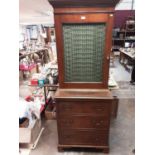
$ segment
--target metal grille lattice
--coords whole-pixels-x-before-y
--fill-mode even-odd
[[[63,24],[63,29],[64,49],[64,54],[65,78],[65,82],[101,82],[103,77],[103,54],[105,38],[105,24]]]

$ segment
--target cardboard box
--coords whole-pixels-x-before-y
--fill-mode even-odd
[[[45,110],[45,119],[50,120],[56,119],[54,118],[56,117],[55,114],[56,116],[55,112],[55,108],[52,106],[54,105],[48,104]]]
[[[52,120],[53,119],[53,115],[52,111],[49,111],[45,110],[45,119],[48,120]]]
[[[22,81],[23,79],[23,71],[19,71],[19,80]]]
[[[41,120],[36,119],[35,122],[31,128],[19,128],[19,143],[21,143],[34,144],[41,130]]]

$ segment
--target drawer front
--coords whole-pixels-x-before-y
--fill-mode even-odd
[[[108,101],[98,102],[90,102],[82,101],[76,102],[78,101],[72,102],[57,102],[57,107],[59,116],[60,115],[68,115],[85,114],[92,114],[96,115],[109,116],[110,112],[111,101],[109,100],[110,101],[106,100]]]
[[[108,130],[109,128],[110,121],[108,117],[107,118],[94,116],[74,116],[70,117],[64,116],[66,117],[59,117],[58,121],[58,125],[60,129],[66,128],[71,129],[85,129],[89,128],[96,129],[103,129]]]
[[[85,131],[77,130],[63,130],[59,135],[59,144],[68,145],[95,145],[99,146],[108,145],[108,134],[103,132],[99,132],[86,130]]]

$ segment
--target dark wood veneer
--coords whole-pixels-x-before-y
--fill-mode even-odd
[[[58,135],[59,141],[59,149],[61,150],[60,148],[71,147],[85,147],[90,146],[93,148],[101,148],[105,151],[103,152],[108,152],[109,150],[109,133],[111,113],[111,110],[113,99],[109,90],[90,90],[88,93],[88,89],[79,90],[77,89],[58,89],[55,96],[56,100],[57,115]]]
[[[55,8],[60,7],[58,8],[73,7],[86,7],[84,6],[91,7],[89,6],[98,7],[96,6],[105,7],[115,7],[115,5],[121,0],[49,0],[50,4]]]
[[[54,11],[55,16],[57,14],[80,14],[85,13],[87,14],[96,13],[94,14],[99,13],[114,13],[114,8],[109,8],[111,7],[107,8],[99,7],[93,8],[95,7],[91,7],[87,8],[89,7],[77,8],[71,8],[67,7],[65,8],[61,9],[63,8],[55,8]]]
[[[57,118],[58,140],[58,151],[63,151],[61,150],[65,148],[76,147],[87,147],[103,149],[105,153],[109,153],[109,135],[110,121],[111,115],[116,117],[117,113],[114,108],[118,105],[116,97],[114,107],[113,105],[113,98],[108,88],[109,64],[112,39],[113,15],[115,6],[120,0],[49,0],[50,4],[54,7],[54,15],[55,21],[56,39],[58,60],[59,78],[59,83],[60,89],[58,89],[55,95],[56,102]],[[93,83],[85,82],[65,82],[64,73],[64,53],[63,32],[62,28],[63,24],[89,24],[104,23],[106,24],[105,43],[105,47],[103,53],[103,77],[101,82],[91,82]]]

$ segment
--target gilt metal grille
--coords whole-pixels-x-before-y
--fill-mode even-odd
[[[63,24],[63,30],[64,50],[64,66],[65,74],[64,79],[65,77],[65,82],[101,82],[103,78],[103,53],[105,44],[105,25],[104,23],[102,24]]]

